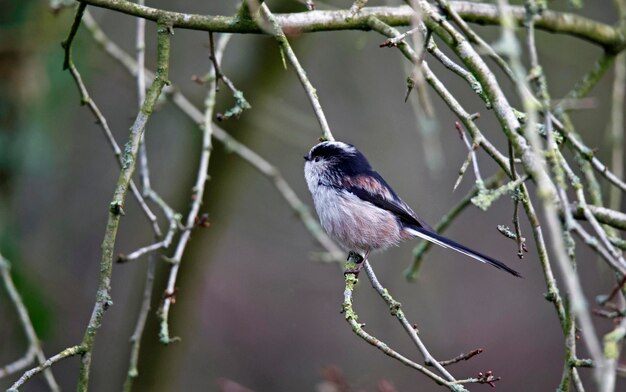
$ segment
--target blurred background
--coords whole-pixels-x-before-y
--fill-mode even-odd
[[[311,261],[311,252],[323,252],[266,177],[215,142],[202,212],[210,215],[210,228],[194,230],[182,263],[176,300],[170,315],[170,331],[182,341],[168,346],[159,345],[156,315],[168,268],[159,262],[154,299],[144,336],[135,391],[217,391],[228,379],[256,391],[313,391],[336,368],[354,390],[375,391],[380,380],[388,380],[399,390],[442,391],[427,378],[389,358],[354,335],[340,313],[344,279],[338,266]],[[109,146],[87,108],[82,106],[71,75],[62,71],[62,47],[74,15],[70,9],[55,13],[42,1],[0,2],[0,250],[13,264],[13,274],[48,356],[80,342],[94,304],[102,239],[110,200],[119,170]],[[526,276],[520,280],[441,248],[430,250],[415,283],[406,282],[403,272],[410,263],[414,241],[370,258],[379,278],[399,302],[435,358],[444,359],[481,347],[485,353],[448,369],[460,379],[490,370],[502,378],[496,387],[505,391],[549,391],[558,387],[563,364],[563,338],[553,306],[544,299],[545,286],[527,220],[521,220],[530,251],[522,261],[517,258],[515,243],[496,232],[499,224],[511,225],[511,198],[504,197],[485,213],[471,205],[445,234],[500,259]],[[407,64],[396,49],[378,48],[385,38],[373,32],[323,32],[291,37],[293,47],[317,91],[335,137],[357,145],[409,205],[433,225],[474,185],[471,169],[455,192],[451,191],[467,151],[454,128],[455,117],[433,92],[439,131],[427,146],[441,162],[425,159],[425,134],[418,128],[411,103],[404,103]],[[322,134],[293,68],[284,69],[275,40],[261,35],[233,36],[221,66],[253,106],[239,118],[220,123],[223,128],[275,165],[307,204],[313,206],[303,178],[303,156]],[[152,116],[145,133],[153,186],[173,207],[186,214],[195,175],[201,136],[197,126],[168,102]],[[120,391],[127,370],[131,336],[142,296],[147,260],[114,266],[112,294],[114,305],[106,313],[95,347],[91,386],[93,391]],[[93,99],[100,107],[121,145],[137,113],[135,79],[96,46],[86,29],[79,29],[73,56]],[[601,54],[600,49],[578,39],[537,32],[539,56],[547,74],[552,98],[562,98]],[[210,68],[206,33],[177,29],[173,38],[170,80],[201,108],[207,88],[192,81],[192,75],[205,75]],[[355,293],[355,308],[367,330],[404,354],[421,362],[418,352],[364,278]],[[611,73],[592,91],[596,107],[573,114],[578,129],[604,160],[608,155],[607,128]],[[427,56],[430,66],[470,112],[481,112],[479,127],[501,151],[506,151],[506,142],[492,114],[464,83]],[[24,354],[27,342],[4,290],[0,290],[0,366]],[[151,242],[152,233],[135,201],[128,196],[115,253],[128,253]],[[613,274],[581,245],[578,260],[589,302],[612,287]],[[135,18],[110,11],[89,8],[110,38],[127,51],[134,51]],[[191,13],[231,15],[235,10],[235,2],[188,1],[177,4],[160,0],[147,5]],[[572,10],[566,1],[553,1],[549,6],[613,24],[616,16],[612,1],[590,2],[581,10]],[[63,389],[75,389],[80,359],[71,357],[52,368]],[[147,22],[147,67],[155,68],[155,24]],[[274,12],[304,11],[304,6],[295,1],[270,1]],[[485,153],[477,152],[483,177],[497,171]],[[218,111],[228,110],[234,100],[224,87],[218,94]],[[476,27],[489,43],[498,39],[498,27]],[[40,375],[24,386],[23,391],[47,390]],[[348,8],[350,1],[317,2],[319,9]],[[600,333],[610,331],[611,323],[602,319],[595,322]],[[0,380],[0,388],[8,388],[17,375]],[[514,97],[510,83],[501,77],[503,87]],[[590,370],[580,372],[590,385]],[[489,386],[477,385],[470,390],[485,390]]]

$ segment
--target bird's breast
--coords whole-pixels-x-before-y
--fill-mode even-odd
[[[394,214],[361,199],[355,195],[344,190],[320,186],[313,196],[316,209],[322,225],[326,231],[346,249],[357,251],[367,251],[387,248],[398,243],[401,239],[400,228],[398,221]]]

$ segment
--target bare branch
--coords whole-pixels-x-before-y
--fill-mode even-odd
[[[449,360],[441,361],[438,362],[443,366],[448,366],[462,361],[466,361],[477,355],[481,354],[484,350],[481,348],[470,351],[470,352],[466,353],[462,353],[457,356]]]

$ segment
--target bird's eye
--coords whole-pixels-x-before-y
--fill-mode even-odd
[[[315,162],[319,162],[321,158],[319,157],[321,156],[316,156],[314,159]]]

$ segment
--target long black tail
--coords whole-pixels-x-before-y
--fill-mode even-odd
[[[500,261],[471,249],[463,245],[424,228],[412,226],[414,227],[407,227],[406,229],[416,236],[432,242],[445,248],[449,248],[473,258],[483,263],[489,264],[501,270],[503,270],[517,277],[523,277],[518,272],[510,268]]]

